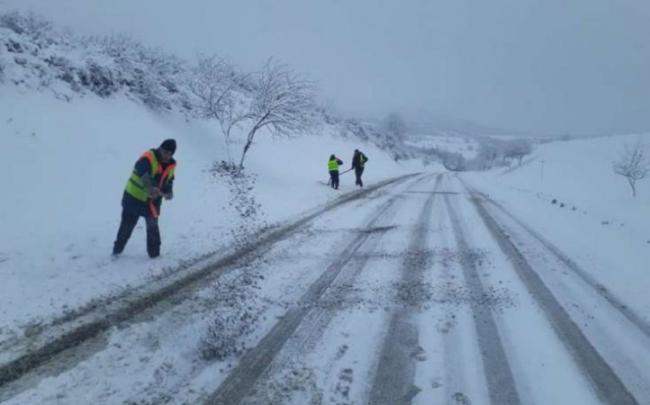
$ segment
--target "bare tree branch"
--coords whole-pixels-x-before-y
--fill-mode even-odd
[[[314,88],[313,84],[295,74],[288,66],[276,63],[272,60],[268,60],[262,71],[255,75],[254,84],[252,91],[252,101],[247,116],[252,122],[243,150],[239,166],[243,168],[244,159],[253,142],[255,136],[260,129],[265,128],[273,135],[290,135],[305,131],[312,127],[315,113]]]
[[[620,154],[619,159],[613,162],[613,168],[614,172],[626,178],[632,190],[633,196],[636,197],[636,182],[645,178],[650,171],[650,162],[647,156],[647,152],[643,144],[638,140],[635,144],[627,144],[624,151]]]
[[[206,57],[200,56],[197,65],[193,70],[193,75],[188,86],[199,101],[199,111],[204,118],[216,119],[219,123],[228,149],[232,128],[247,119],[251,118],[243,95],[244,91],[244,83],[250,75],[242,74],[236,71],[234,67],[222,58],[216,56]]]

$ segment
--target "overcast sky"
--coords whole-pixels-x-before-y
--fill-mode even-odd
[[[206,0],[0,0],[0,8],[33,10],[80,33],[125,32],[149,45],[158,46],[189,59],[200,53],[219,53],[245,69],[255,69],[271,56],[290,65],[319,84],[324,99],[348,113],[381,115],[393,110],[412,116],[444,115],[490,126],[540,132],[625,132],[650,130],[650,0],[346,0],[246,0],[230,1]]]

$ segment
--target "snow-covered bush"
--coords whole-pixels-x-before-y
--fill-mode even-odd
[[[109,96],[119,90],[119,86],[114,77],[112,71],[108,68],[99,64],[95,61],[91,59],[86,61],[86,65],[85,69],[78,69],[77,74],[78,80],[80,84],[94,93],[100,96],[105,97]]]
[[[0,14],[0,45],[8,51],[0,53],[1,75],[16,85],[32,88],[57,88],[57,81],[68,87],[72,92],[82,94],[88,91],[105,98],[121,91],[155,109],[176,109],[184,111],[191,110],[189,91],[183,86],[187,73],[186,63],[174,56],[153,48],[149,48],[123,35],[78,38],[68,33],[55,30],[50,22],[33,14],[24,15],[17,12]]]
[[[532,152],[532,143],[529,139],[501,140],[487,137],[485,138],[480,138],[479,143],[478,152],[475,158],[468,162],[468,167],[475,170],[487,170],[497,166],[505,166],[509,165],[511,161],[516,160],[520,165],[523,158]]]
[[[104,54],[110,58],[117,71],[112,75],[118,80],[118,84],[125,87],[132,94],[149,106],[155,109],[165,108],[170,110],[174,104],[186,109],[188,96],[185,91],[181,90],[183,81],[187,74],[187,69],[184,62],[175,56],[166,54],[157,49],[147,47],[125,35],[111,35],[113,36],[88,38],[88,42],[93,43],[102,50]]]
[[[47,46],[56,43],[56,35],[50,22],[43,18],[33,13],[29,13],[24,15],[15,10],[4,14],[0,14],[0,26],[8,29],[19,35],[25,35],[36,44],[40,46]]]
[[[521,165],[523,157],[524,157],[532,153],[532,144],[529,140],[525,139],[519,139],[506,142],[504,149],[504,157],[507,159],[516,159],[519,165]]]
[[[445,168],[450,171],[465,171],[467,168],[467,164],[466,160],[462,154],[455,152],[448,152],[444,154],[442,162]]]

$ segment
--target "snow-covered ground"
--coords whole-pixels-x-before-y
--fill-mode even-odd
[[[140,321],[129,319],[106,332],[87,349],[75,349],[56,360],[60,373],[35,372],[35,385],[21,380],[3,385],[0,397],[12,403],[231,403],[390,403],[406,389],[413,403],[593,403],[600,398],[648,399],[650,394],[645,365],[650,359],[650,296],[644,292],[650,280],[647,270],[650,186],[640,182],[636,199],[623,178],[612,173],[611,165],[626,143],[637,141],[633,135],[540,144],[521,166],[457,175],[503,207],[503,211],[487,200],[473,200],[455,174],[411,161],[398,165],[379,149],[336,136],[330,126],[296,138],[260,137],[245,160],[251,194],[242,196],[211,168],[228,154],[216,130],[207,122],[156,114],[126,97],[103,99],[90,95],[65,102],[46,93],[4,87],[0,117],[3,133],[0,143],[9,163],[0,210],[1,337],[2,361],[12,358],[14,348],[49,327],[49,322],[95,301],[206,265],[264,225],[288,223],[355,190],[352,173],[344,174],[338,192],[327,187],[326,161],[331,152],[340,155],[347,169],[353,148],[361,148],[370,158],[364,178],[368,186],[406,173],[427,172],[328,209],[272,243],[265,242],[222,275],[207,278],[191,288],[191,297],[149,308]],[[123,256],[113,262],[109,256],[119,221],[121,190],[139,153],[169,137],[178,139],[175,199],[164,204],[162,217],[163,257],[153,260],[146,256],[142,223],[136,230]],[[536,239],[535,232],[572,260],[566,261]],[[238,214],[238,205],[261,206],[245,219]],[[511,242],[526,265],[504,247]],[[235,138],[230,153],[236,156],[241,146]]]
[[[613,173],[612,165],[624,148],[649,134],[558,140],[540,144],[518,165],[479,172],[446,172],[435,160],[449,156],[507,158],[488,153],[490,138],[449,129],[411,135],[400,143],[373,123],[335,116],[324,110],[314,114],[323,124],[302,135],[276,139],[261,131],[245,160],[245,176],[234,178],[217,169],[223,160],[239,161],[244,133],[237,129],[226,145],[215,122],[198,119],[196,94],[187,86],[195,73],[191,64],[125,39],[75,38],[35,19],[13,14],[0,18],[0,146],[5,160],[0,208],[0,402],[70,404],[238,403],[245,404],[476,404],[535,403],[539,404],[650,403],[650,271],[650,180],[641,181],[634,199],[624,178]],[[122,192],[136,158],[168,137],[178,140],[175,198],[164,203],[161,216],[162,256],[152,260],[147,257],[142,220],[119,259],[110,256],[120,217]],[[355,147],[368,156],[364,191],[356,191],[353,173],[343,174],[339,191],[328,187],[327,158],[336,153],[347,170]],[[428,165],[402,158],[423,153]],[[249,81],[236,97],[252,97]],[[497,143],[517,140],[509,136],[491,139]]]
[[[93,299],[143,284],[156,277],[233,243],[233,230],[242,224],[236,208],[229,204],[233,196],[225,180],[210,171],[214,163],[226,159],[227,154],[216,126],[171,115],[159,115],[127,98],[118,96],[106,99],[90,95],[67,102],[56,98],[48,91],[18,90],[10,86],[2,86],[0,96],[0,148],[4,153],[5,171],[0,202],[0,326],[0,341],[24,334],[26,330],[89,303]],[[305,210],[325,203],[355,188],[353,172],[341,175],[341,188],[336,192],[328,187],[327,159],[331,153],[338,154],[348,169],[353,150],[360,147],[370,159],[364,177],[367,184],[422,168],[396,164],[383,152],[372,146],[334,136],[332,128],[325,126],[316,133],[290,139],[273,139],[261,133],[246,159],[246,172],[257,175],[253,196],[262,207],[249,222],[272,224],[295,217]],[[176,138],[179,146],[175,156],[178,162],[174,201],[164,202],[161,215],[162,257],[153,261],[146,256],[144,224],[141,220],[123,254],[116,262],[111,261],[110,254],[119,222],[123,189],[135,161],[148,148],[157,147],[164,138]],[[242,145],[231,145],[231,154],[238,158]],[[249,231],[255,231],[255,224],[249,224]]]
[[[500,203],[555,245],[560,247],[567,255],[589,270],[598,282],[633,306],[649,320],[650,300],[647,293],[650,277],[648,266],[650,259],[650,180],[646,179],[637,183],[637,197],[633,199],[630,187],[625,178],[613,172],[612,166],[626,146],[648,138],[648,134],[636,135],[603,137],[555,142],[537,146],[532,155],[525,158],[523,164],[509,169],[499,169],[488,172],[463,173],[462,177]]]

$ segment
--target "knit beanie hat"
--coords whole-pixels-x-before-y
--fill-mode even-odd
[[[164,149],[172,153],[172,154],[175,153],[176,147],[176,141],[173,139],[166,139],[161,143],[160,148]]]

